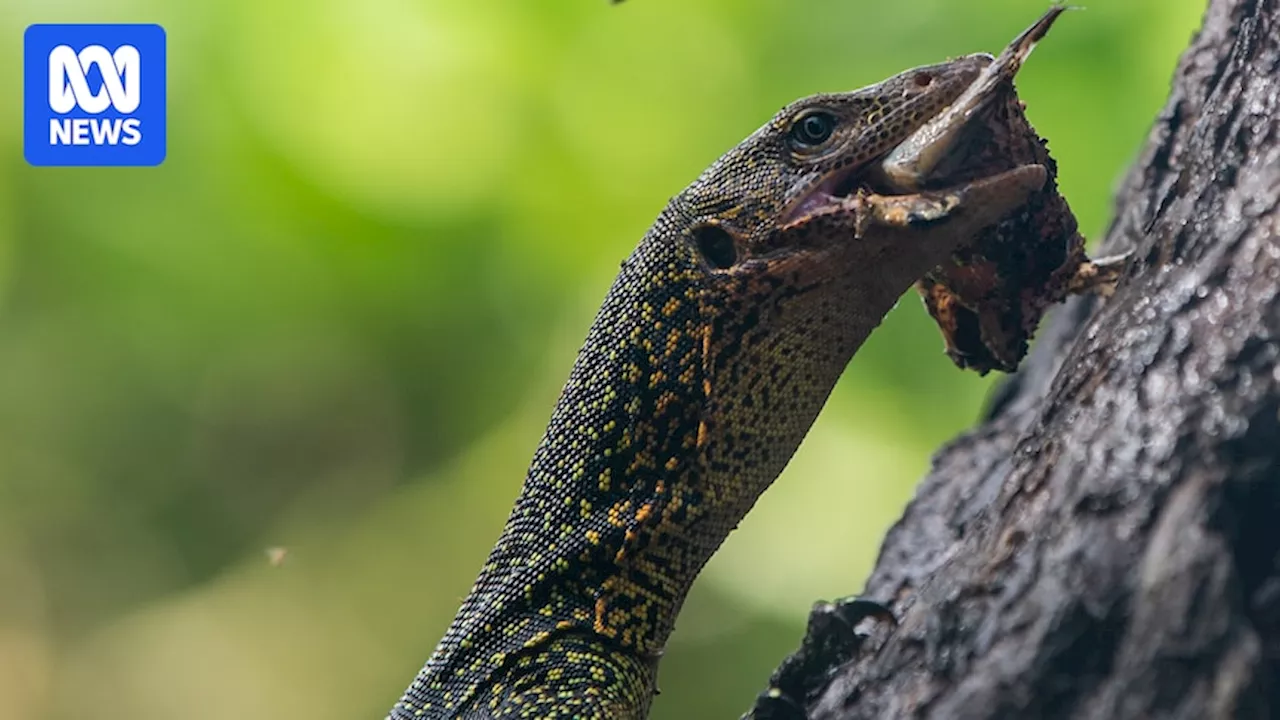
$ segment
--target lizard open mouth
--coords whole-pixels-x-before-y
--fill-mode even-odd
[[[844,201],[860,190],[874,190],[874,162],[869,165],[849,167],[831,173],[807,191],[801,199],[787,212],[784,224],[789,224],[804,220],[825,211],[835,211],[844,205]]]
[[[783,224],[789,224],[803,220],[826,210],[837,208],[842,205],[842,200],[851,196],[860,188],[866,187],[866,167],[852,167],[834,172],[811,188],[786,214]]]

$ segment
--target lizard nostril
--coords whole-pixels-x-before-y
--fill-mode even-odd
[[[913,81],[916,86],[921,88],[928,87],[932,82],[934,78],[929,72],[919,72],[914,75]]]

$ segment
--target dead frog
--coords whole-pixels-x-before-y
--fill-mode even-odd
[[[951,264],[934,268],[916,286],[944,337],[947,353],[957,366],[985,374],[993,369],[1012,373],[1028,350],[1028,343],[1047,309],[1070,295],[1091,291],[1109,294],[1127,263],[1128,255],[1089,260],[1072,211],[1056,187],[1056,163],[1026,117],[1012,81],[1016,71],[1066,7],[1053,6],[1041,19],[1018,36],[953,104],[885,157],[871,183],[888,191],[905,193],[959,184],[1024,165],[1039,164],[1047,170],[1048,179],[1020,210],[985,230],[953,255]]]

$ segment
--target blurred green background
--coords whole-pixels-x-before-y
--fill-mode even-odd
[[[6,0],[0,7],[0,549],[0,719],[381,718],[440,637],[502,525],[564,376],[613,272],[665,202],[717,156],[798,95],[863,86],[907,67],[1003,45],[1044,10],[1043,1],[635,0],[614,7],[601,0],[227,0]],[[857,357],[799,456],[700,578],[668,651],[654,718],[737,717],[799,637],[811,602],[859,591],[882,533],[910,496],[934,448],[972,422],[990,383],[952,368],[918,300],[907,298]],[[1019,84],[1031,117],[1061,162],[1061,185],[1091,237],[1105,228],[1113,184],[1138,150],[1201,11],[1202,0],[1104,0],[1062,19],[1025,68]],[[33,169],[21,154],[21,36],[29,22],[158,21],[169,31],[170,145],[164,166],[139,169]]]

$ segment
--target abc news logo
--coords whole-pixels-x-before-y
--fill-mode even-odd
[[[65,115],[77,108],[86,113],[96,115],[112,107],[120,114],[130,114],[138,109],[141,94],[140,68],[141,61],[137,47],[122,44],[113,54],[101,45],[90,45],[78,53],[68,45],[59,45],[49,53],[49,106],[56,113]],[[49,144],[137,145],[142,139],[140,119],[135,118],[50,118]],[[93,68],[98,68],[102,79],[100,90],[95,93],[90,90],[87,74]]]
[[[93,166],[158,165],[166,154],[165,32],[159,25],[31,25],[24,36],[24,151],[30,164],[50,166]]]

